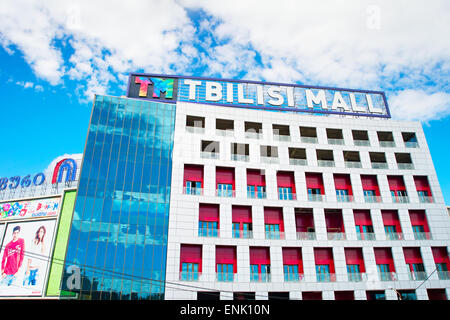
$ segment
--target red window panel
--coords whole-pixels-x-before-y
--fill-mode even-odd
[[[300,274],[303,274],[303,267],[302,260],[301,256],[302,256],[301,252],[301,248],[284,248],[282,249],[283,261],[283,265],[298,265],[298,269]]]
[[[335,188],[337,190],[347,190],[349,195],[353,195],[352,190],[350,175],[344,174],[334,174],[334,178]]]
[[[440,263],[444,263],[447,265],[447,269],[450,270],[450,259],[448,255],[447,248],[448,247],[433,247],[432,250],[433,256],[436,264]]]
[[[333,257],[332,248],[315,248],[314,251],[315,264],[318,265],[329,265],[330,273],[333,274],[335,273],[335,270]]]
[[[252,223],[252,215],[251,206],[232,206],[232,222],[235,223]]]
[[[199,165],[190,165],[186,164],[184,168],[184,177],[183,184],[184,188],[186,185],[186,181],[192,181],[201,182],[203,187],[203,166]]]
[[[234,168],[217,167],[216,170],[216,184],[231,184],[234,191],[235,189],[235,173]]]
[[[253,265],[253,264],[260,265],[270,265],[270,252],[269,248],[265,247],[250,247],[250,264]]]
[[[200,204],[199,207],[199,221],[204,221],[219,222],[219,205],[217,204]]]
[[[376,264],[388,264],[390,269],[390,272],[395,272],[395,268],[392,255],[391,248],[374,248],[374,251]]]
[[[314,223],[313,214],[311,213],[297,213],[295,217],[296,221],[296,231],[299,232],[309,232],[308,228],[314,228]]]
[[[368,210],[354,210],[354,215],[355,225],[360,226],[372,226],[371,216],[370,215],[370,211]]]
[[[237,260],[236,247],[234,246],[216,246],[216,273],[217,271],[217,265],[220,264],[233,264],[233,272],[237,274]]]
[[[199,267],[199,272],[203,271],[202,270],[202,247],[203,246],[199,245],[181,244],[180,251],[180,271],[182,271],[182,264],[185,263],[198,263]]]
[[[424,230],[424,232],[430,232],[426,217],[425,211],[423,210],[409,210],[409,213],[412,226],[423,226]]]
[[[414,176],[414,180],[417,192],[418,191],[426,191],[430,197],[431,195],[432,197],[431,189],[429,185],[427,176]]]
[[[280,187],[287,187],[292,188],[292,193],[295,194],[295,188],[294,173],[292,172],[283,172],[279,171],[281,172],[277,172],[277,186]]]
[[[278,224],[279,226],[280,232],[284,232],[283,213],[282,208],[277,208],[265,207],[264,210],[264,218],[265,224]]]
[[[403,250],[406,264],[414,264],[418,263],[422,264],[423,262],[421,255],[420,248],[417,247],[411,248],[404,247]]]
[[[325,194],[324,190],[324,186],[323,182],[322,175],[321,173],[305,173],[305,174],[307,189],[319,189],[321,190],[321,194]]]
[[[374,191],[376,196],[380,196],[379,185],[378,187],[377,177],[374,175],[361,175],[361,179],[363,190],[370,191]]]
[[[402,231],[397,211],[393,210],[381,210],[384,226],[394,226],[396,227],[396,231],[397,233],[401,233]]]
[[[254,169],[247,169],[247,185],[262,186],[266,186],[265,175],[262,170]]]
[[[391,191],[405,191],[406,189],[406,185],[405,187],[404,181],[402,176],[388,176],[388,183]]]
[[[360,270],[361,274],[365,272],[365,266],[363,257],[362,250],[361,248],[345,248],[345,252],[346,264],[349,265],[359,265]]]

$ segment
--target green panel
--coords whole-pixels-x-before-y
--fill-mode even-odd
[[[63,268],[71,224],[76,195],[76,190],[65,191],[62,207],[60,214],[58,229],[53,253],[47,287],[46,296],[50,297],[60,296],[60,285],[63,272]]]

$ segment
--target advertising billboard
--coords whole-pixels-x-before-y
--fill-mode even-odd
[[[52,217],[58,214],[60,199],[59,197],[30,200],[16,201],[0,203],[0,221],[7,221],[11,220],[31,218],[42,217]]]
[[[141,99],[152,100],[169,103],[184,102],[208,104],[231,107],[236,107],[277,111],[304,112],[311,114],[337,114],[341,115],[391,118],[390,113],[384,92],[379,91],[325,87],[254,81],[177,76],[131,73],[129,79],[127,97]]]
[[[0,273],[0,296],[18,297],[35,296],[42,296],[49,263],[49,258],[52,246],[55,227],[56,223],[56,219],[40,219],[8,223],[4,227],[4,233],[0,255],[1,262]]]

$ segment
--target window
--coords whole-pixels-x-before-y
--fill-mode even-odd
[[[202,193],[202,183],[198,181],[186,181],[185,194],[194,195],[201,195]]]
[[[210,141],[202,140],[201,143],[201,156],[202,158],[213,159],[218,159],[219,157],[219,142],[215,141]]]
[[[361,168],[362,166],[360,158],[359,152],[355,151],[343,151],[343,153],[345,165],[348,168]]]
[[[413,230],[414,236],[416,240],[427,240],[431,239],[431,236],[426,217],[425,212],[424,210],[409,210],[409,212],[411,223]]]
[[[263,145],[261,146],[260,147],[260,158],[262,163],[270,163],[268,164],[274,163],[278,163],[278,148],[275,146],[267,146]]]
[[[217,119],[216,120],[216,132],[218,135],[225,136],[229,136],[234,134],[234,122],[233,120]]]
[[[398,168],[398,169],[403,170],[409,170],[414,169],[414,166],[411,157],[412,156],[408,153],[395,153],[395,157],[397,162]]]
[[[296,148],[290,148],[288,149],[289,153],[289,164],[294,165],[307,165],[306,149]]]
[[[293,172],[286,172],[280,171],[277,172],[277,176],[278,198],[281,200],[295,200],[296,198],[294,174]]]
[[[250,252],[250,278],[252,282],[270,282],[270,252],[268,247],[250,247],[249,254]]]
[[[396,279],[395,270],[392,255],[391,248],[374,248],[375,260],[377,267],[378,273],[381,281],[392,281]]]
[[[262,137],[262,124],[260,123],[250,122],[246,122],[244,123],[245,131],[245,137],[248,138],[261,139]]]
[[[301,141],[305,143],[318,143],[316,128],[312,127],[300,127],[300,131]]]
[[[369,152],[369,156],[371,161],[372,167],[374,169],[388,169],[388,165],[386,159],[385,153],[375,152]]]
[[[218,224],[217,222],[199,221],[199,236],[208,237],[218,237]]]
[[[233,238],[252,238],[252,214],[250,206],[232,206],[232,226]]]
[[[393,210],[382,210],[381,212],[384,225],[385,233],[388,240],[402,240],[403,238],[400,222],[399,220],[397,211]]]
[[[342,131],[341,129],[328,129],[327,127],[326,131],[329,145],[330,144],[338,145],[342,145],[344,144],[344,140],[343,136]]]
[[[414,180],[420,203],[432,203],[433,199],[430,186],[428,180],[429,179],[425,176],[414,176]]]
[[[193,133],[204,133],[205,127],[205,118],[203,117],[193,116],[187,115],[186,118],[186,131]]]
[[[314,248],[314,256],[316,268],[316,277],[318,282],[326,282],[335,281],[334,273],[334,264],[332,252],[332,248]]]
[[[232,282],[234,279],[234,275],[237,271],[236,264],[236,247],[228,246],[216,246],[216,263],[217,281],[228,282]]]
[[[370,146],[370,143],[367,131],[356,130],[352,130],[352,134],[355,147],[356,146]]]
[[[353,201],[352,188],[350,179],[350,175],[344,174],[334,174],[334,180],[336,192],[337,200],[339,202],[349,202]]]
[[[353,282],[357,282],[362,281],[361,272],[360,274],[360,269],[359,265],[347,265],[348,280]]]
[[[184,193],[190,195],[202,195],[203,185],[203,166],[197,165],[190,165],[186,164],[184,167],[184,182],[183,180]]]
[[[395,147],[395,143],[394,141],[392,132],[377,132],[379,143],[381,147]]]
[[[233,197],[235,196],[234,191],[235,179],[235,175],[234,168],[216,167],[216,195],[220,197]]]
[[[329,282],[331,281],[330,274],[330,269],[329,265],[316,265],[316,268],[317,282]]]
[[[313,213],[312,209],[308,208],[304,208],[298,209],[296,207],[295,212],[296,229],[297,235],[297,240],[315,240],[315,231],[314,224]]]
[[[316,151],[318,166],[327,167],[333,167],[335,166],[333,152],[332,150],[316,150]]]
[[[198,280],[199,270],[199,264],[197,263],[182,263],[182,267],[181,280],[186,281],[196,281]]]
[[[377,179],[378,178],[374,175],[361,175],[361,180],[365,202],[372,203],[381,202],[380,192],[379,189]]]
[[[273,132],[274,140],[283,141],[290,141],[290,133],[289,126],[285,125],[281,125],[273,124]]]
[[[362,276],[365,271],[365,267],[361,248],[345,248],[345,257],[347,266],[348,280],[354,282],[358,282],[363,280]]]
[[[417,300],[417,298],[416,294],[414,290],[401,290],[397,291],[399,292],[401,299],[402,300]]]
[[[307,173],[309,172],[305,173],[307,191],[308,195],[308,200],[311,201],[323,201],[324,193],[325,195],[323,181],[321,173]]]
[[[249,161],[249,145],[247,144],[233,143],[231,143],[231,160],[236,161]]]
[[[410,148],[417,148],[419,147],[416,135],[415,133],[403,132],[402,133],[403,140],[405,144],[405,147]]]
[[[384,291],[368,291],[366,292],[367,298],[367,300],[386,300],[386,296]]]
[[[281,208],[272,208],[266,207],[264,209],[264,213],[265,233],[266,239],[279,239],[284,238],[284,233],[283,214]]]
[[[298,267],[298,265],[284,265],[284,281],[289,282],[293,282],[291,281],[297,282],[295,281],[300,281],[300,277]]]
[[[215,204],[199,204],[199,224],[198,235],[202,237],[217,237],[219,236],[218,232],[219,228],[219,205]]]
[[[249,198],[253,198],[262,199],[266,198],[266,190],[265,175],[262,170],[254,169],[247,169],[247,197]]]
[[[279,187],[278,190],[279,199],[282,200],[293,200],[293,196],[292,189],[291,187]]]
[[[338,209],[325,209],[325,218],[327,233],[328,240],[344,240],[345,238],[345,231],[344,227],[342,214],[342,210]]]
[[[432,251],[437,270],[438,275],[439,279],[443,280],[447,280],[450,279],[449,269],[450,263],[450,259],[448,255],[447,248],[448,247],[432,247]]]
[[[198,281],[202,266],[201,267],[202,259],[202,245],[191,245],[181,244],[180,251],[180,280],[189,281]]]

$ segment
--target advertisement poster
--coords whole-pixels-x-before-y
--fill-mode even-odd
[[[0,203],[0,221],[19,219],[29,218],[44,217],[55,217],[58,213],[59,205],[60,201],[60,197],[55,197],[57,198],[52,198],[11,202]]]
[[[41,296],[44,289],[44,284],[49,262],[49,257],[52,244],[56,220],[51,220],[29,221],[11,223],[7,224],[3,239],[0,255],[1,262],[0,275],[0,296]]]

